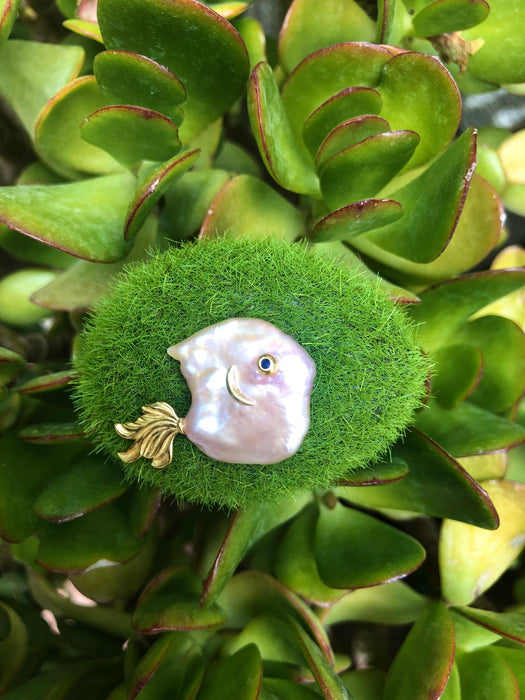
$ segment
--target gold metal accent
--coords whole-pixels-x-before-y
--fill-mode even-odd
[[[156,402],[156,403],[142,407],[143,414],[136,421],[123,424],[115,423],[115,429],[119,436],[127,439],[134,440],[134,444],[126,451],[117,453],[124,463],[131,463],[142,457],[152,460],[152,466],[159,469],[168,466],[172,460],[173,448],[173,440],[177,434],[184,434],[184,419],[179,418],[172,407],[167,402]]]
[[[255,405],[255,401],[254,401],[243,394],[238,387],[238,374],[236,365],[233,365],[228,368],[226,375],[226,383],[227,389],[231,397],[238,402],[249,407]]]
[[[276,373],[278,368],[277,361],[271,354],[266,354],[259,357],[257,365],[259,370],[262,374],[268,375],[272,375]],[[263,360],[270,360],[270,367],[264,368],[262,365]]]

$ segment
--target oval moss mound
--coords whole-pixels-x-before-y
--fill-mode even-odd
[[[166,354],[167,348],[210,325],[235,317],[262,318],[296,339],[315,360],[317,372],[311,399],[311,426],[298,452],[284,461],[269,465],[226,464],[209,459],[182,435],[175,438],[172,464],[162,470],[154,469],[146,459],[123,465],[127,478],[155,487],[179,500],[236,507],[263,500],[280,498],[298,490],[321,490],[380,456],[405,428],[421,398],[427,367],[415,340],[413,324],[389,300],[379,284],[359,272],[346,270],[307,250],[305,246],[272,240],[218,239],[171,249],[145,263],[132,264],[97,308],[82,335],[82,349],[75,362],[79,377],[75,393],[83,425],[98,449],[118,459],[117,454],[131,445],[115,433],[114,423],[137,420],[143,405],[161,401],[170,403],[181,417],[187,414],[192,398],[178,364]]]

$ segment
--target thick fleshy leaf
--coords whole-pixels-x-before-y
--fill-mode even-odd
[[[428,606],[429,600],[400,580],[380,585],[348,592],[331,606],[320,612],[321,619],[326,626],[343,622],[362,621],[390,625],[404,625],[416,621]]]
[[[294,133],[288,120],[279,92],[277,81],[269,64],[260,62],[254,69],[251,75],[248,90],[248,112],[253,133],[263,160],[272,177],[283,187],[298,193],[316,195],[319,190],[318,182],[311,159],[301,141],[300,133]]]
[[[525,485],[516,482],[495,480],[482,483],[500,516],[500,524],[498,529],[492,532],[462,523],[446,520],[441,530],[439,554],[443,594],[447,600],[455,604],[465,605],[476,599],[502,575],[520,553],[525,545]]]
[[[389,508],[416,512],[471,523],[478,527],[492,529],[499,525],[493,505],[483,490],[440,446],[416,430],[411,430],[403,441],[393,448],[394,454],[404,460],[409,466],[409,474],[399,481],[371,488],[353,487],[340,487],[335,490],[339,496],[368,507]]]
[[[129,248],[129,243],[124,240],[123,229],[125,215],[136,184],[135,178],[128,173],[91,179],[76,183],[44,186],[5,187],[0,190],[0,218],[11,227],[72,255],[95,262],[112,262],[123,258]]]
[[[136,191],[133,199],[130,204],[124,230],[125,239],[134,238],[144,224],[155,205],[173,183],[195,164],[201,151],[197,150],[187,151],[156,168],[140,185]]]
[[[99,27],[96,23],[88,20],[80,19],[69,19],[62,23],[64,27],[78,35],[97,42],[98,43],[103,44],[103,42]]]
[[[325,507],[320,511],[315,534],[315,554],[320,576],[325,583],[334,588],[359,588],[375,585],[403,577],[417,568],[425,558],[425,551],[418,542],[404,533],[362,512],[338,504],[331,510]]]
[[[477,481],[502,478],[506,473],[508,465],[508,457],[505,451],[490,454],[473,456],[460,458],[457,460],[464,469]]]
[[[145,3],[141,0],[127,0],[125,13],[119,0],[100,0],[98,4],[98,19],[106,49],[130,51],[146,56],[167,67],[181,82],[187,90],[188,97],[184,107],[185,118],[180,132],[182,141],[186,143],[227,111],[243,92],[248,78],[249,59],[244,44],[240,36],[230,23],[196,0],[174,0],[168,5],[161,0],[155,0]]]
[[[4,224],[0,224],[0,249],[5,251],[18,260],[32,263],[40,267],[49,267],[53,269],[66,269],[74,263],[74,258],[58,250],[26,236],[21,235],[18,231],[11,230]]]
[[[164,115],[180,126],[182,119],[182,114],[178,105],[186,100],[186,89],[179,79],[164,66],[151,59],[141,55],[127,51],[105,51],[100,53],[95,57],[93,68],[97,82],[103,94],[115,104],[134,105],[151,109]]]
[[[449,608],[451,616],[453,621],[456,639],[456,648],[458,652],[469,652],[484,647],[488,646],[500,640],[500,636],[494,633],[461,615],[452,608]]]
[[[0,322],[16,326],[30,326],[37,323],[49,315],[49,311],[44,310],[36,306],[31,300],[31,294],[55,279],[56,273],[48,269],[29,268],[17,270],[6,275],[0,280]]]
[[[476,265],[493,249],[501,234],[504,217],[501,201],[490,184],[474,173],[459,220],[451,238],[443,252],[434,260],[429,263],[417,263],[401,258],[375,246],[371,247],[367,243],[367,254],[388,267],[388,277],[403,285],[425,286],[455,276]],[[361,241],[359,245],[364,249],[364,245]]]
[[[416,416],[416,427],[435,441],[454,457],[461,457],[485,454],[502,451],[519,444],[525,440],[525,427],[494,414],[466,401],[449,410],[441,408],[435,400],[430,400],[427,406]]]
[[[252,545],[265,534],[278,525],[291,518],[304,507],[309,500],[308,496],[304,495],[293,500],[274,504],[260,504],[244,510],[239,511],[232,517],[228,531],[212,566],[204,586],[202,597],[202,604],[207,605],[215,600],[233,574],[239,563]]]
[[[341,675],[341,680],[350,694],[350,698],[359,698],[359,700],[376,700],[383,697],[383,692],[385,676],[385,672],[379,669],[370,668],[359,670],[351,670]]]
[[[7,541],[16,542],[24,540],[33,533],[37,522],[33,509],[34,502],[42,490],[55,478],[68,469],[68,464],[79,451],[77,445],[50,446],[44,449],[40,447],[24,444],[11,434],[0,438],[0,536]]]
[[[364,115],[379,115],[382,105],[382,98],[376,90],[366,87],[350,87],[342,90],[332,96],[315,109],[305,122],[302,131],[303,141],[313,158],[317,152],[321,144],[331,131],[347,120]]]
[[[228,658],[218,661],[205,678],[198,696],[200,700],[226,700],[230,698],[237,698],[241,700],[255,700],[259,697],[260,687],[262,680],[262,660],[256,644],[251,644],[244,647]]]
[[[291,624],[291,618],[284,616],[276,616],[269,613],[263,613],[252,620],[228,645],[228,652],[233,653],[249,644],[255,644],[258,648],[262,659],[266,662],[276,662],[300,666],[304,666],[304,660],[294,637],[294,630]]]
[[[330,0],[324,3],[322,12],[317,11],[320,9],[316,0],[294,0],[289,9],[283,24],[279,38],[279,54],[280,62],[286,73],[290,73],[300,62],[310,54],[319,49],[343,42],[352,41],[365,41],[372,42],[374,37],[374,23],[355,0]]]
[[[128,682],[128,698],[134,699],[148,683],[159,667],[175,642],[177,647],[186,646],[189,642],[185,645],[180,638],[174,633],[166,633],[153,643],[149,648],[133,671],[132,675]]]
[[[254,238],[263,238],[272,235],[292,242],[304,234],[305,225],[302,213],[263,181],[250,175],[240,175],[226,182],[209,207],[207,214],[202,224],[199,237],[206,238],[227,233],[233,237],[246,236]]]
[[[380,117],[372,115],[368,116],[361,116],[346,120],[336,126],[329,132],[320,145],[316,154],[315,163],[318,168],[323,166],[330,158],[346,148],[353,146],[365,139],[391,130],[388,122]],[[377,94],[376,91],[370,91]]]
[[[414,698],[440,698],[447,683],[454,659],[454,629],[449,613],[442,603],[434,603],[419,619],[410,631],[387,674],[383,698],[387,700],[405,700],[409,697]]]
[[[475,132],[467,130],[461,137],[451,144],[441,156],[418,177],[390,195],[403,206],[404,214],[399,220],[372,233],[367,233],[355,247],[374,258],[370,243],[393,254],[417,263],[427,263],[437,258],[450,240],[462,209],[473,172],[475,160]],[[436,190],[440,192],[439,203],[434,196]],[[428,206],[429,201],[433,201],[433,207]]]
[[[7,348],[0,347],[0,390],[6,385],[16,376],[20,373],[25,364],[25,358],[21,355]]]
[[[214,3],[207,3],[209,7],[222,17],[230,20],[235,18],[242,13],[249,7],[250,0],[247,2],[242,2],[230,1]]]
[[[525,657],[521,648],[507,648],[499,645],[496,651],[505,661],[509,665],[516,677],[521,695],[525,690]]]
[[[338,153],[325,162],[319,172],[321,191],[324,199],[331,208],[339,208],[352,202],[376,195],[401,169],[411,157],[419,141],[418,135],[411,131],[393,131],[372,136]]]
[[[325,101],[340,91],[350,86],[376,87],[380,83],[384,66],[393,55],[387,48],[368,44],[348,42],[322,49],[310,55],[292,72],[283,86],[282,97],[292,130],[299,140],[301,136],[303,125],[310,114]]]
[[[484,316],[466,324],[456,333],[457,340],[479,350],[482,354],[483,362],[483,374],[469,399],[473,403],[499,414],[512,407],[521,397],[525,391],[525,336],[519,327],[507,319],[496,316]]]
[[[24,662],[28,648],[28,633],[26,627],[18,614],[10,607],[2,602],[0,602],[0,611],[5,618],[5,624],[8,630],[7,634],[0,636],[0,693],[4,694],[10,684],[16,676]]]
[[[173,567],[162,572],[150,583],[140,597],[132,619],[133,627],[142,634],[154,634],[165,631],[174,630],[192,630],[220,626],[224,621],[224,615],[218,606],[212,603],[202,608],[199,604],[201,593],[201,583],[195,575],[190,570],[183,567]]]
[[[483,357],[479,349],[473,346],[465,344],[454,344],[441,349],[434,355],[435,368],[432,380],[432,393],[443,408],[452,408],[471,395],[478,384],[484,371]]]
[[[508,137],[500,146],[498,150],[499,159],[504,170],[505,178],[509,184],[514,184],[521,185],[525,184],[525,167],[523,162],[525,151],[525,128]]]
[[[516,29],[524,20],[524,7],[520,0],[490,0],[490,13],[483,23],[461,33],[462,37],[469,41],[473,42],[476,49],[469,58],[468,69],[475,76],[492,83],[520,83],[525,81],[525,49],[520,34]],[[505,51],[500,51],[501,45],[505,45]]]
[[[520,694],[516,677],[509,666],[494,648],[486,648],[461,656],[458,660],[458,665],[461,678],[461,700],[491,700],[496,697],[520,700]]]
[[[150,528],[153,525],[155,517],[161,505],[162,499],[159,491],[152,488],[142,488],[135,486],[130,492],[129,518],[134,536],[138,538],[142,537]]]
[[[17,388],[17,392],[24,394],[35,394],[58,390],[72,382],[75,376],[72,370],[67,370],[59,372],[53,373],[40,376],[25,382]]]
[[[106,105],[106,101],[99,89],[93,76],[85,76],[72,81],[55,95],[45,106],[40,113],[35,128],[35,141],[37,150],[42,159],[55,170],[66,177],[79,177],[81,173],[96,174],[112,173],[122,171],[122,167],[116,160],[103,150],[86,142],[80,135],[79,126],[88,115]]]
[[[470,28],[484,21],[490,12],[489,3],[484,0],[434,0],[422,8],[412,19],[414,29],[417,35],[423,37],[434,36],[439,34],[448,33]]]
[[[250,60],[250,71],[261,61],[267,61],[266,46],[266,36],[263,28],[258,21],[251,17],[244,17],[234,23],[237,30],[240,34],[245,44]]]
[[[475,313],[490,303],[515,291],[525,285],[525,270],[494,270],[469,274],[459,278],[450,280],[421,293],[421,303],[410,308],[410,314],[419,325],[419,338],[425,350],[433,351],[446,344],[454,337],[459,327]]]
[[[150,109],[126,105],[116,105],[99,109],[86,118],[80,126],[80,132],[83,139],[109,153],[113,158],[127,167],[132,168],[141,160],[162,161],[172,158],[179,150],[181,146],[176,125],[163,115]]]
[[[120,261],[115,263],[98,263],[83,261],[77,261],[66,272],[59,276],[51,283],[40,289],[31,296],[33,302],[46,308],[64,311],[72,311],[92,308],[93,304],[105,293],[113,277],[120,272],[125,265],[136,260],[140,260],[144,258],[148,249],[157,243],[155,226],[146,225],[135,239],[129,254]]]
[[[27,131],[32,137],[39,112],[53,95],[78,75],[84,60],[84,52],[80,47],[15,40],[9,40],[0,49],[0,61],[2,68],[0,75],[0,92],[17,114]]]
[[[0,5],[0,42],[3,43],[8,38],[17,15],[20,4],[20,0],[1,0]]]
[[[191,170],[173,184],[167,192],[165,198],[165,204],[160,219],[159,225],[168,238],[186,239],[198,231],[208,211],[211,204],[222,188],[230,178],[229,174],[223,170]]]
[[[88,456],[76,461],[72,469],[53,480],[39,495],[34,506],[35,512],[44,519],[56,522],[65,522],[81,516],[115,499],[127,490],[127,485],[123,483],[120,469],[105,463],[100,457]]]
[[[69,423],[45,423],[33,424],[22,429],[18,434],[19,439],[27,443],[39,445],[48,445],[66,442],[74,442],[82,439],[85,435],[79,424],[75,422]]]
[[[513,641],[521,644],[525,644],[525,613],[521,612],[511,612],[501,613],[469,607],[456,607],[452,609],[469,620],[501,636],[506,637]]]
[[[315,558],[313,542],[319,509],[312,503],[300,513],[291,523],[288,527],[278,546],[275,564],[275,572],[277,577],[287,586],[307,600],[320,605],[325,605],[341,598],[341,590],[330,588],[320,578]]]
[[[290,680],[278,678],[269,678],[265,677],[262,682],[260,700],[319,700],[319,694],[315,691],[304,684],[300,683],[296,683]]]
[[[40,520],[37,527],[40,543],[36,560],[38,564],[50,570],[65,573],[80,573],[102,561],[120,563],[130,560],[140,552],[146,542],[132,537],[122,505],[118,502],[112,502],[84,516],[71,521],[58,524]]]
[[[525,290],[522,288],[484,307],[477,315],[499,315],[514,321],[523,331],[525,328]],[[516,245],[506,247],[496,256],[491,265],[491,269],[495,270],[499,269],[525,267],[525,249]]]

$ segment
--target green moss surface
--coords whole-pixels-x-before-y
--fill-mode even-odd
[[[264,318],[294,338],[308,351],[316,363],[317,373],[311,400],[311,426],[298,453],[274,465],[221,464],[202,454],[184,435],[175,437],[173,462],[164,470],[155,470],[147,459],[123,466],[127,478],[155,487],[179,500],[237,508],[261,500],[281,498],[296,490],[321,490],[381,455],[406,427],[422,395],[427,366],[414,339],[414,328],[405,315],[389,301],[377,280],[372,282],[357,270],[345,270],[309,251],[303,244],[289,244],[272,239],[258,240],[221,238],[173,248],[146,262],[131,265],[96,309],[82,335],[82,350],[75,361],[79,377],[76,389],[76,401],[83,425],[98,450],[117,458],[117,452],[131,445],[115,433],[114,423],[136,420],[143,405],[165,400],[183,417],[191,405],[191,395],[177,363],[167,355],[166,349],[209,325],[234,317]]]

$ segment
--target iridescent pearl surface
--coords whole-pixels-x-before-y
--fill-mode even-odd
[[[181,363],[181,371],[186,380],[192,395],[191,407],[184,421],[184,433],[200,450],[213,459],[227,463],[270,464],[284,460],[298,450],[308,430],[310,419],[310,398],[316,371],[314,361],[301,345],[273,325],[263,320],[247,318],[233,318],[203,329],[185,340],[167,349],[168,354]]]

